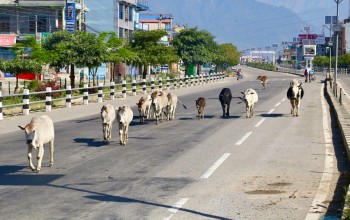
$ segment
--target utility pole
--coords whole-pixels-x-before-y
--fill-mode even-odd
[[[336,35],[336,56],[335,65],[334,82],[334,93],[337,98],[337,79],[338,63],[338,37],[339,31],[341,31],[339,27],[338,26],[338,10],[339,4],[343,1],[341,0],[334,0],[337,5],[336,23],[336,30],[334,30]]]
[[[37,36],[38,30],[38,22],[37,15],[35,15],[35,36]]]

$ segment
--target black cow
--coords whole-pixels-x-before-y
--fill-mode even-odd
[[[232,95],[231,90],[228,88],[223,88],[221,92],[220,91],[219,99],[221,103],[223,112],[223,118],[226,114],[226,116],[229,116],[230,102],[231,104]],[[225,104],[227,107],[226,106],[227,110],[226,112],[225,110]]]

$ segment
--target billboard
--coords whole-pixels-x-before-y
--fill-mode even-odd
[[[303,48],[303,52],[304,56],[315,56],[316,54],[316,45],[304,45]]]
[[[11,46],[15,44],[16,44],[16,35],[14,34],[0,34],[0,46]]]
[[[75,3],[67,3],[66,6],[66,11],[65,9],[66,16],[65,14],[66,22],[66,30],[69,32],[74,32],[76,29],[76,10]]]

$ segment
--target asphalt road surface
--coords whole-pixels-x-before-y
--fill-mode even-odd
[[[129,131],[129,143],[125,146],[119,145],[116,122],[113,128],[112,142],[103,142],[101,121],[98,114],[73,120],[55,123],[56,139],[55,143],[54,166],[49,168],[49,150],[46,145],[41,174],[32,173],[28,166],[24,136],[20,130],[0,136],[0,219],[259,219],[302,219],[316,217],[332,195],[332,183],[335,167],[334,156],[327,131],[329,124],[329,106],[323,102],[321,82],[303,83],[305,95],[302,100],[299,117],[293,117],[290,113],[290,103],[285,97],[291,79],[297,78],[303,81],[302,77],[278,73],[242,69],[246,77],[242,80],[229,80],[222,83],[222,88],[227,87],[231,89],[233,98],[229,117],[223,118],[221,107],[218,98],[221,88],[208,89],[204,92],[183,95],[178,98],[186,105],[187,109],[178,104],[175,121],[164,121],[158,125],[152,120],[140,124],[136,105],[132,108],[135,116]],[[253,118],[247,119],[245,115],[245,104],[238,104],[241,92],[248,88],[256,89],[260,99],[255,107]],[[195,105],[195,99],[202,96],[208,100],[204,119],[198,120]],[[265,90],[256,78],[259,73],[265,73],[270,79]]]

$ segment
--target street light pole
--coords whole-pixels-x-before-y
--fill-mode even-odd
[[[335,84],[334,89],[335,93],[334,93],[337,98],[337,79],[338,63],[338,31],[339,31],[341,30],[336,30],[335,35],[336,33],[336,50],[335,65],[334,82],[334,86]],[[337,5],[337,6],[336,23],[338,29],[338,10],[339,4],[343,1],[341,0],[334,0]]]
[[[330,80],[331,76],[331,48],[333,44],[331,40],[331,30],[332,32],[331,28],[328,28],[326,25],[323,25],[323,27],[327,27],[325,28],[329,29],[330,33],[329,38],[328,44],[329,48],[329,73],[328,77]],[[329,26],[331,27],[331,25]]]

